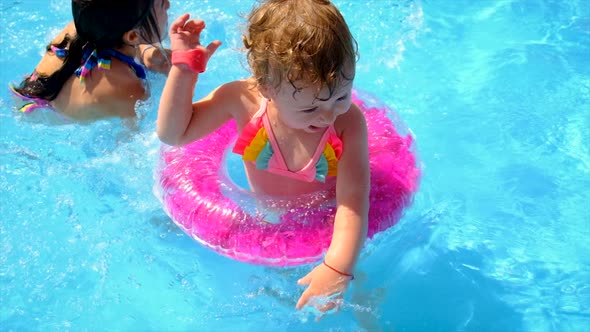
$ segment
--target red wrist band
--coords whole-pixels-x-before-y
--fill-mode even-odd
[[[205,71],[207,62],[207,56],[204,50],[199,48],[186,51],[173,51],[172,54],[171,61],[173,65],[183,64],[187,66],[192,72],[201,73]]]
[[[323,262],[324,265],[335,272],[339,274],[347,277],[351,277],[351,280],[354,280],[354,275],[352,274],[345,273],[338,270],[332,267],[325,262],[325,259]]]

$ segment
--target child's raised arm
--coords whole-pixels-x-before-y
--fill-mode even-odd
[[[192,103],[193,93],[199,74],[189,65],[181,63],[174,64],[173,58],[173,65],[170,70],[160,101],[157,124],[158,137],[165,143],[173,145],[184,145],[204,136],[200,131],[190,130],[192,126],[212,127],[221,125],[218,121],[212,121],[211,126],[207,126],[201,121],[207,121],[207,111],[203,109],[207,104],[198,107]],[[172,23],[169,31],[171,42],[171,49],[174,57],[174,52],[184,52],[198,49],[203,57],[203,66],[221,44],[217,39],[205,47],[200,44],[200,34],[206,24],[200,20],[189,20],[189,14],[184,14]],[[188,63],[199,59],[185,57]]]
[[[140,60],[148,70],[154,71],[159,73],[168,74],[171,65],[169,61],[172,53],[170,49],[165,49],[158,45],[158,46],[150,44],[140,44],[139,47]]]
[[[370,182],[370,170],[369,165],[366,120],[357,106],[353,104],[349,112],[340,116],[336,122],[336,127],[344,127],[341,138],[343,142],[344,150],[338,164],[338,170],[336,190],[337,204],[332,240],[325,257],[325,261],[300,280],[299,285],[310,285],[301,296],[296,306],[297,310],[301,308],[314,296],[334,296],[335,300],[341,299],[353,275],[353,270],[367,234]],[[327,311],[332,309],[338,305],[338,301],[329,301],[318,310]]]

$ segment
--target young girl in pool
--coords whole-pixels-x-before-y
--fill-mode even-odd
[[[111,117],[129,118],[135,116],[135,101],[145,99],[150,96],[147,90],[145,68],[160,72],[167,73],[169,65],[163,49],[152,46],[160,42],[167,23],[167,11],[170,5],[168,0],[72,0],[73,21],[47,46],[47,51],[31,75],[27,76],[17,87],[10,88],[26,102],[20,109],[27,114],[40,107],[51,108],[68,120],[82,122]]]
[[[265,0],[249,14],[247,32],[243,39],[253,76],[247,79],[235,81],[220,86],[200,101],[192,103],[193,91],[200,72],[204,71],[206,62],[221,44],[215,40],[205,48],[198,37],[205,26],[203,21],[191,20],[187,13],[174,21],[170,27],[172,66],[161,97],[157,123],[158,135],[163,142],[172,145],[184,145],[206,136],[231,119],[236,121],[240,135],[233,151],[243,155],[244,164],[251,188],[255,192],[284,198],[313,192],[335,186],[337,203],[332,240],[323,262],[297,282],[301,285],[308,285],[295,306],[300,309],[316,296],[329,297],[329,301],[315,307],[322,311],[331,310],[338,305],[353,275],[353,271],[367,232],[369,181],[369,170],[366,123],[359,107],[351,102],[352,85],[355,74],[356,44],[342,15],[334,5],[326,0]]]

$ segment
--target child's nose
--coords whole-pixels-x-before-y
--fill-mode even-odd
[[[325,109],[327,110],[323,110],[321,117],[322,121],[326,124],[332,124],[335,120],[338,115],[339,115],[337,111],[334,109]]]
[[[337,117],[347,112],[348,110],[347,108],[343,107],[329,107],[322,110],[321,118],[325,124],[333,124]]]

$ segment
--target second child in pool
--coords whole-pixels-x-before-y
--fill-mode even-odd
[[[130,118],[135,116],[135,105],[138,100],[143,100],[149,97],[146,81],[145,68],[160,72],[167,73],[169,69],[169,64],[164,50],[159,47],[151,47],[159,44],[168,20],[167,11],[170,5],[169,0],[71,0],[73,19],[48,46],[45,54],[31,75],[27,76],[18,86],[12,88],[14,92],[26,101],[21,111],[29,113],[38,108],[51,108],[61,117],[70,122],[84,122],[111,117]]]

